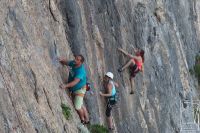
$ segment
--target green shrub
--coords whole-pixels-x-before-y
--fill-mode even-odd
[[[191,75],[194,75],[194,70],[190,68],[189,71]]]
[[[196,59],[196,63],[199,63],[200,61],[200,55],[197,55],[195,59]]]
[[[195,75],[196,79],[197,78],[199,85],[200,83],[200,55],[197,55],[195,58],[195,64],[193,68],[191,69],[189,69],[189,71],[191,75]]]
[[[195,76],[197,77],[198,81],[199,84],[200,82],[200,64],[196,64],[194,67]]]
[[[63,114],[66,119],[68,120],[72,117],[71,110],[68,106],[63,103],[61,104],[62,112]]]
[[[109,133],[108,129],[106,128],[102,125],[94,124],[95,125],[90,125],[89,128],[90,132],[93,133]]]
[[[194,73],[197,79],[198,79],[198,83],[200,84],[200,55],[197,55],[196,58],[194,69]]]

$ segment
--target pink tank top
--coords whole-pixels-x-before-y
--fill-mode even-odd
[[[141,69],[142,71],[142,67],[143,63],[142,62],[135,59],[132,59],[136,62],[135,63],[140,71]]]

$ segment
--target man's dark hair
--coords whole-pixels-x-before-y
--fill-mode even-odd
[[[81,62],[83,63],[85,59],[84,59],[83,55],[79,54],[77,55],[75,55],[81,57]]]

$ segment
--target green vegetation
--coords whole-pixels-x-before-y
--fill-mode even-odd
[[[194,71],[192,67],[192,70],[190,67],[189,71],[191,75],[194,75]]]
[[[109,133],[108,129],[106,128],[102,125],[94,124],[95,125],[90,125],[89,128],[90,132],[93,133]]]
[[[200,55],[197,55],[196,57],[196,61],[200,61]]]
[[[196,64],[194,67],[195,75],[197,77],[199,85],[200,83],[200,64]]]
[[[197,79],[199,84],[200,84],[200,55],[197,55],[195,60],[195,64],[192,70],[191,68],[189,71],[192,75],[193,73]]]
[[[194,68],[195,76],[197,77],[199,85],[200,83],[200,55],[196,56],[196,62]]]
[[[63,103],[61,104],[62,112],[63,114],[66,119],[68,120],[72,117],[71,110],[68,106]]]

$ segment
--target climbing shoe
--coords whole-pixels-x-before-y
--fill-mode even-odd
[[[131,91],[130,94],[134,94],[134,91]]]
[[[84,125],[90,124],[90,121],[87,121],[87,122],[83,120],[81,120],[81,123]]]
[[[85,122],[84,119],[83,121],[82,119],[81,122],[84,126]]]
[[[122,68],[120,68],[119,67],[118,72],[122,72]]]
[[[114,127],[108,128],[111,132],[112,131],[114,130]]]
[[[86,121],[88,122],[85,121],[85,123],[86,125],[91,123],[89,122],[91,121]]]

